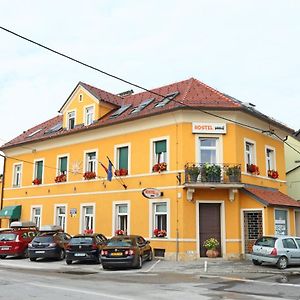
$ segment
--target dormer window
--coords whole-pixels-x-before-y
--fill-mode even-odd
[[[85,110],[85,125],[87,126],[93,123],[94,119],[94,107],[92,106],[88,107],[86,107]]]
[[[67,128],[69,129],[73,129],[75,126],[75,111],[72,111],[68,113],[67,116]]]

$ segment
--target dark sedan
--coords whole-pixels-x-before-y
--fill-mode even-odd
[[[72,238],[67,246],[66,251],[66,264],[70,264],[74,261],[95,261],[96,263],[100,263],[100,254],[101,250],[106,243],[108,239],[102,234],[93,233],[95,234],[82,234],[74,236]]]
[[[144,261],[149,260],[150,262],[153,258],[153,254],[150,242],[145,240],[142,236],[134,235],[125,235],[121,236],[115,236],[111,238],[108,242],[106,246],[104,246],[101,252],[101,258],[103,269],[113,268],[120,267],[128,267],[141,268]]]

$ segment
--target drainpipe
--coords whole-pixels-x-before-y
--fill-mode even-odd
[[[4,191],[5,177],[6,161],[6,156],[4,156],[3,174],[2,181],[1,195],[0,204],[0,210],[2,210],[3,206]],[[0,229],[1,227],[2,219],[0,219]]]

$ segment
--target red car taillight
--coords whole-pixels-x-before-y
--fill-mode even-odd
[[[130,249],[131,250],[127,250],[123,253],[126,255],[130,255],[128,256],[134,255],[134,250]]]
[[[277,249],[275,248],[273,248],[272,253],[271,251],[270,255],[275,256],[277,256]]]
[[[101,250],[101,255],[103,256],[107,256],[108,255],[108,251],[106,250]]]

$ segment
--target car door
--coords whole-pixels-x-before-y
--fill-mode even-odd
[[[296,264],[298,260],[299,250],[295,241],[293,238],[283,238],[282,241],[283,247],[287,257],[288,257],[289,263],[290,264]]]
[[[145,260],[148,258],[149,254],[147,251],[147,245],[146,241],[143,237],[139,236],[137,238],[137,244],[140,250],[140,253],[144,261]]]
[[[298,248],[297,249],[297,256],[295,256],[295,264],[299,264],[300,266],[300,238],[296,237],[295,240],[296,243]]]

